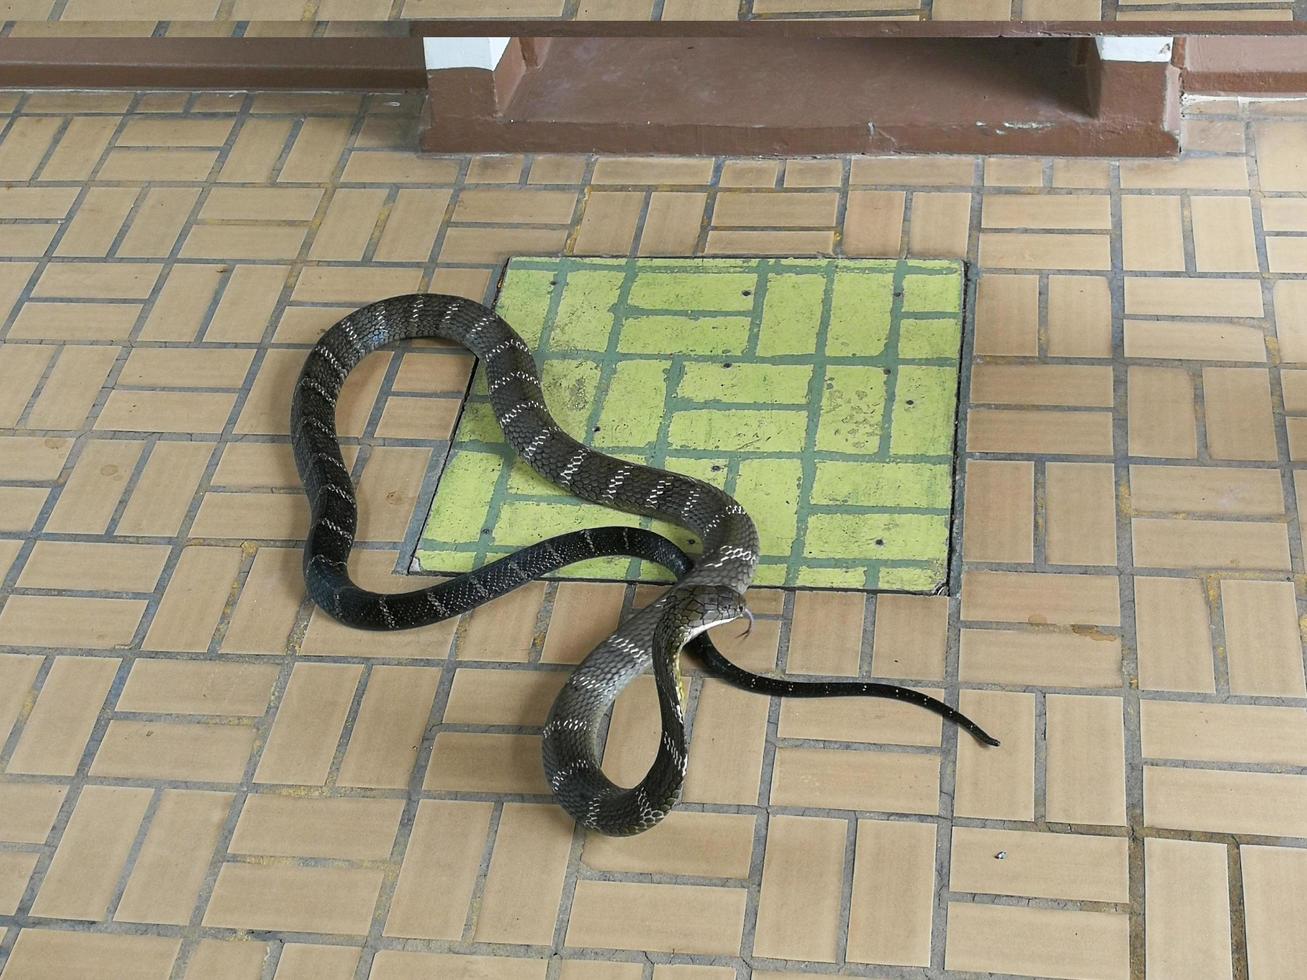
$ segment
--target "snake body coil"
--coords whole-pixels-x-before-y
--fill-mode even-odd
[[[757,692],[798,696],[865,695],[896,698],[921,705],[961,725],[983,742],[998,743],[953,708],[918,692],[889,685],[852,682],[793,682],[744,672],[721,656],[703,634],[710,628],[747,614],[744,598],[758,560],[758,535],[746,511],[726,493],[700,480],[620,460],[587,448],[561,430],[548,413],[531,351],[502,318],[481,304],[453,296],[414,294],[380,301],[348,315],[328,331],[308,355],[293,395],[291,429],[295,460],[313,511],[303,557],[306,588],[313,601],[344,624],[366,629],[393,630],[425,625],[455,616],[568,564],[601,555],[627,555],[661,563],[680,578],[659,599],[627,620],[577,667],[555,701],[542,735],[545,776],[560,804],[583,826],[611,835],[635,834],[657,824],[678,800],[686,771],[686,748],[678,652],[688,644],[710,671]],[[583,499],[622,510],[665,519],[687,528],[703,542],[703,555],[693,563],[671,542],[647,530],[617,527],[575,532],[544,541],[454,579],[410,592],[387,595],[360,589],[349,578],[347,562],[357,528],[357,506],[350,474],[342,457],[335,424],[335,402],[351,369],[369,353],[395,341],[436,337],[461,344],[480,359],[494,412],[510,444],[543,477]],[[599,746],[603,719],[622,688],[653,664],[663,728],[656,759],[644,779],[632,789],[615,786],[600,770]]]

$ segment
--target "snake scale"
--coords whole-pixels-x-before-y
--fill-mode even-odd
[[[686,647],[702,660],[707,670],[735,685],[764,694],[794,696],[860,695],[892,698],[923,706],[958,724],[984,744],[999,744],[976,724],[943,702],[903,687],[864,682],[797,682],[748,673],[720,655],[705,634],[709,628],[749,615],[744,599],[759,556],[758,532],[745,510],[724,491],[700,480],[613,458],[584,446],[559,428],[548,412],[531,350],[501,317],[483,305],[461,297],[415,293],[383,300],[350,313],[325,333],[308,356],[293,392],[291,427],[294,458],[312,510],[303,563],[307,592],[317,605],[344,624],[361,629],[392,630],[420,627],[456,616],[564,566],[598,556],[625,555],[660,563],[678,577],[675,586],[624,622],[575,669],[555,701],[543,731],[543,763],[548,782],[559,803],[580,825],[610,835],[638,834],[659,822],[678,801],[685,775],[687,754],[679,652]],[[357,527],[357,502],[350,472],[342,457],[335,421],[336,402],[347,375],[369,353],[393,342],[432,337],[457,343],[476,355],[484,371],[493,411],[511,446],[542,476],[580,498],[624,511],[661,518],[685,527],[703,541],[703,555],[693,561],[665,538],[640,528],[614,527],[579,531],[551,538],[452,579],[404,593],[382,594],[361,589],[351,580],[347,566]],[[623,687],[653,664],[663,729],[656,757],[646,776],[633,788],[618,787],[601,772],[599,751],[604,718]]]

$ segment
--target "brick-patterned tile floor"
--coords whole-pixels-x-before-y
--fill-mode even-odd
[[[569,21],[720,21],[815,18],[929,21],[1187,21],[1281,21],[1307,18],[1302,0],[129,0],[11,0],[0,9],[15,35],[65,34],[232,34],[253,35],[297,33],[332,34],[357,33],[371,23],[428,19],[489,20],[506,18]]]
[[[1191,103],[1188,157],[1163,161],[913,158],[769,161],[560,157],[419,158],[411,150],[417,103],[392,95],[0,94],[0,560],[0,977],[273,978],[648,980],[1005,974],[1099,978],[1299,975],[1307,956],[1307,707],[1302,639],[1307,422],[1307,135],[1301,103]],[[539,766],[538,727],[569,667],[649,590],[594,583],[536,583],[453,624],[390,636],[345,631],[305,603],[297,559],[306,517],[285,434],[290,385],[308,344],[344,311],[386,294],[429,288],[484,298],[508,254],[826,254],[969,258],[975,267],[973,352],[967,359],[961,596],[940,598],[758,590],[753,636],[723,645],[752,668],[898,679],[952,698],[1004,741],[985,751],[923,712],[880,701],[773,702],[691,675],[692,758],[684,805],[654,833],[618,842],[579,835],[548,797]],[[371,356],[349,381],[340,416],[364,509],[357,574],[375,587],[398,587],[470,363],[416,347]],[[628,780],[646,765],[655,736],[652,685],[639,682],[618,704],[606,768]]]

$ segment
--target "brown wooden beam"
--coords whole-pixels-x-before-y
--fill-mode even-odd
[[[267,89],[272,88],[394,90],[426,87],[426,75],[420,37],[358,38],[8,38],[0,39],[0,87]]]

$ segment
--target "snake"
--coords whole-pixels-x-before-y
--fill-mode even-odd
[[[326,331],[309,351],[291,396],[291,439],[296,466],[311,508],[302,561],[306,592],[314,604],[345,625],[364,630],[390,631],[426,626],[458,616],[542,576],[591,558],[622,555],[659,563],[676,577],[665,593],[624,621],[575,668],[554,701],[542,731],[542,761],[547,784],[558,803],[581,827],[614,837],[638,834],[658,824],[679,802],[687,771],[686,702],[679,653],[685,648],[702,662],[706,671],[734,685],[763,694],[796,697],[863,696],[891,698],[922,706],[955,723],[987,746],[999,742],[955,708],[923,693],[896,685],[854,681],[796,681],[752,673],[736,666],[716,649],[706,631],[742,618],[754,622],[745,600],[760,556],[758,531],[745,509],[725,491],[702,480],[606,455],[571,438],[550,415],[532,350],[502,317],[479,302],[456,296],[420,292],[381,300],[351,312]],[[336,423],[336,405],[347,376],[365,356],[388,345],[422,338],[458,343],[478,358],[495,416],[511,448],[542,477],[583,500],[630,513],[663,519],[687,529],[702,543],[702,555],[693,559],[667,538],[644,528],[623,526],[583,529],[549,538],[465,573],[407,592],[379,593],[359,587],[347,567],[357,531],[357,499],[351,473],[343,458]],[[621,690],[653,666],[662,730],[655,759],[643,779],[630,788],[617,785],[601,771],[600,752],[605,719]]]

